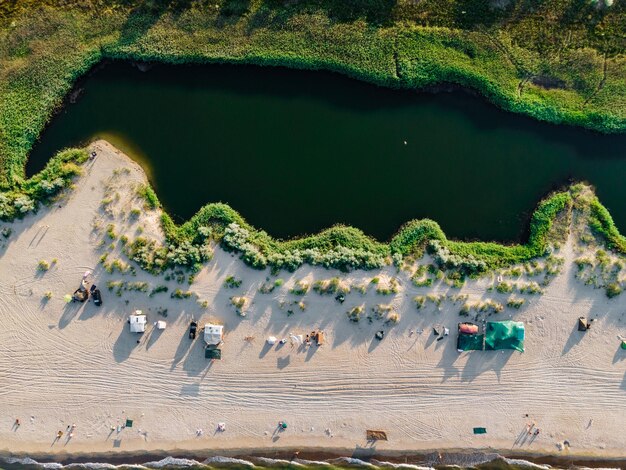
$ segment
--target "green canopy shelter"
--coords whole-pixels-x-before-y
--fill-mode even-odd
[[[486,326],[485,343],[485,350],[496,350],[511,349],[524,352],[525,329],[523,322],[507,321],[500,322],[487,322]]]
[[[484,335],[480,334],[475,334],[471,335],[465,334],[459,334],[457,341],[457,350],[460,351],[483,350],[484,339]]]
[[[484,350],[484,334],[480,334],[479,330],[479,326],[472,323],[465,322],[458,325],[457,350],[460,352],[474,350]]]
[[[215,360],[221,360],[221,349],[215,347],[209,346],[205,349],[205,358]]]

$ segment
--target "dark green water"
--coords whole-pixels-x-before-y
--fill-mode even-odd
[[[234,66],[155,66],[145,73],[130,65],[117,63],[99,69],[80,83],[78,99],[55,117],[33,150],[26,170],[30,174],[39,170],[56,150],[104,136],[142,163],[167,210],[179,220],[187,219],[206,202],[227,202],[254,225],[282,238],[320,231],[336,223],[350,224],[381,240],[387,240],[406,220],[428,217],[437,221],[448,235],[455,238],[510,241],[523,239],[530,213],[546,193],[573,180],[591,181],[621,230],[626,233],[626,135],[607,136],[569,127],[549,125],[500,111],[479,98],[460,93],[421,94],[379,88],[330,73]]]

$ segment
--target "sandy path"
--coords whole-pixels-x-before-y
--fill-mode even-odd
[[[288,317],[278,302],[296,299],[287,290],[296,279],[326,279],[341,273],[306,266],[295,273],[280,273],[286,284],[269,295],[257,292],[269,273],[248,269],[232,255],[216,248],[215,256],[190,287],[137,271],[137,276],[108,274],[98,265],[100,236],[92,231],[94,214],[99,214],[106,184],[116,168],[130,168],[130,172],[118,177],[122,201],[129,197],[131,184],[145,178],[140,168],[103,142],[96,143],[99,153],[67,201],[11,225],[14,232],[0,251],[0,450],[18,452],[67,452],[129,450],[312,447],[354,449],[365,445],[365,429],[386,429],[391,440],[376,445],[377,451],[458,448],[487,448],[558,453],[556,445],[567,438],[573,447],[563,452],[626,457],[623,423],[626,416],[626,354],[618,350],[617,334],[626,335],[625,296],[609,301],[602,292],[584,286],[573,278],[572,246],[564,246],[565,268],[541,296],[532,297],[520,311],[506,309],[498,318],[514,318],[526,322],[526,352],[456,352],[455,335],[436,342],[430,328],[437,323],[453,329],[459,320],[459,306],[448,303],[418,311],[411,300],[416,293],[447,292],[449,287],[413,288],[406,272],[398,274],[403,288],[396,296],[350,293],[344,305],[310,291],[304,298],[309,307]],[[205,311],[195,299],[175,300],[166,293],[149,298],[145,293],[125,293],[121,298],[103,289],[105,306],[63,304],[62,296],[75,290],[85,269],[94,270],[95,282],[103,288],[108,280],[146,281],[153,287],[160,284],[192,290],[209,303]],[[222,361],[211,364],[204,359],[201,341],[186,338],[190,316],[225,323],[227,332]],[[368,309],[378,303],[392,303],[402,318],[381,343],[372,337],[382,322],[351,324],[344,314],[350,307],[364,303]],[[264,345],[265,336],[307,332],[322,327],[328,335],[328,345],[302,350]],[[124,322],[132,308],[143,308],[155,322],[157,307],[168,308],[168,328],[160,333],[151,326],[138,344]],[[131,236],[140,224],[147,234],[157,234],[156,215],[146,214],[138,222],[115,223]],[[507,296],[484,292],[489,280],[468,283],[461,291],[476,299],[488,296],[502,300]],[[253,300],[246,318],[237,317],[227,298],[244,294]],[[599,317],[586,335],[575,331],[576,319],[581,315]],[[53,442],[56,433],[74,422],[77,426],[74,437]],[[374,273],[357,272],[342,276],[352,283],[369,282]],[[242,287],[228,290],[221,285],[228,274],[243,279]],[[36,273],[39,259],[59,260],[46,274]],[[542,432],[535,438],[523,433],[527,421],[535,421]],[[128,417],[134,419],[134,428],[110,431]],[[283,418],[290,425],[287,431],[276,434],[276,423]],[[474,437],[473,426],[486,426],[488,434]],[[225,433],[214,432],[218,422],[226,422]],[[397,275],[391,267],[382,271],[381,277]],[[47,290],[55,295],[46,303],[41,300]],[[19,428],[12,426],[17,416],[23,422]],[[251,334],[257,338],[250,344],[243,339]]]

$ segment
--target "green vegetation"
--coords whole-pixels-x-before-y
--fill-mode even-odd
[[[348,318],[351,322],[358,323],[360,320],[364,312],[364,305],[359,305],[361,306],[356,306],[346,312]]]
[[[228,276],[227,276],[224,282],[224,287],[231,288],[237,288],[241,286],[242,282],[242,280],[234,277],[235,276],[230,275]]]
[[[520,309],[525,303],[526,301],[525,299],[510,297],[507,301],[507,307],[516,309]]]
[[[341,284],[341,280],[337,277],[329,279],[316,281],[313,285],[313,290],[318,293],[322,295],[326,294],[330,295],[338,293],[348,294],[351,288],[345,286]]]
[[[230,298],[231,305],[235,307],[236,311],[239,316],[246,316],[244,309],[247,303],[247,301],[246,297],[242,296],[234,296]]]
[[[42,171],[27,180],[21,178],[12,185],[4,187],[0,184],[0,220],[11,220],[22,217],[32,211],[36,211],[40,204],[50,203],[63,189],[71,185],[73,177],[81,173],[81,169],[79,165],[87,159],[87,153],[81,149],[71,149],[60,152],[53,157]],[[0,182],[2,179],[2,154],[0,149]],[[7,143],[2,140],[2,133],[0,127],[0,148]],[[2,104],[0,102],[0,111]]]
[[[260,285],[259,289],[258,289],[260,293],[267,294],[272,293],[276,288],[280,287],[284,284],[284,280],[279,278],[273,281],[271,281],[269,277]]]
[[[40,272],[45,272],[49,270],[50,268],[50,263],[49,263],[45,260],[41,260],[38,262],[37,269]]]
[[[149,287],[148,283],[139,281],[135,282],[127,282],[119,280],[117,281],[108,281],[106,285],[109,291],[115,291],[116,295],[120,297],[124,291],[144,292],[148,291]]]
[[[619,295],[622,291],[620,284],[614,282],[607,285],[606,289],[606,293],[607,297],[612,298]]]
[[[504,307],[502,304],[491,299],[486,299],[485,301],[481,301],[474,303],[464,303],[459,313],[460,315],[464,316],[469,314],[471,310],[473,310],[479,313],[486,313],[490,314],[495,313],[499,313],[503,311]]]
[[[168,286],[164,285],[159,285],[155,287],[154,287],[151,292],[150,291],[149,297],[153,297],[155,295],[159,293],[166,292],[169,290]]]
[[[185,299],[190,298],[193,294],[193,292],[189,291],[184,291],[180,289],[177,289],[169,295],[171,298],[180,299]]]
[[[290,289],[290,293],[294,295],[302,296],[306,294],[308,291],[310,286],[309,283],[303,280],[297,280],[294,284],[294,286]]]
[[[618,296],[623,290],[624,286],[624,278],[622,274],[625,266],[624,262],[624,258],[619,256],[619,252],[608,252],[602,248],[595,251],[595,259],[588,257],[580,257],[574,261],[578,269],[575,275],[576,278],[584,282],[584,284],[597,288],[604,288],[607,296],[611,298]]]
[[[400,315],[393,309],[393,306],[385,304],[378,304],[372,308],[373,317],[378,320],[384,320],[386,324],[394,324],[398,323],[400,319]]]
[[[594,233],[603,238],[609,248],[621,253],[626,253],[626,238],[620,234],[608,210],[600,203],[598,199],[594,196],[590,203],[589,225]]]
[[[376,289],[376,293],[380,295],[390,295],[395,294],[399,292],[399,287],[400,285],[398,279],[392,277],[389,281],[382,284],[378,284]]]
[[[153,189],[147,184],[141,184],[137,189],[137,195],[144,200],[145,204],[145,208],[150,209],[155,209],[161,206],[156,195]],[[133,210],[137,211],[138,216],[138,209]]]

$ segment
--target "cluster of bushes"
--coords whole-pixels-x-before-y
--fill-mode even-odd
[[[125,246],[125,251],[128,257],[139,264],[142,268],[154,274],[158,274],[169,268],[184,267],[191,269],[193,272],[197,272],[201,268],[202,264],[210,260],[212,256],[212,252],[208,244],[196,245],[187,241],[177,244],[168,243],[165,245],[158,245],[156,241],[147,239],[144,237],[138,237]]]
[[[48,202],[63,189],[71,185],[73,177],[81,173],[80,165],[88,158],[86,150],[70,149],[57,153],[42,171],[25,181],[15,185],[13,189],[0,193],[0,220],[12,220],[23,216],[30,212],[35,211],[40,204]]]
[[[270,267],[276,271],[282,269],[293,271],[303,264],[318,265],[345,271],[353,269],[377,269],[390,263],[394,256],[421,255],[426,247],[440,268],[460,274],[459,284],[464,276],[474,276],[496,268],[526,261],[545,254],[550,244],[550,231],[558,214],[571,207],[572,199],[568,191],[553,194],[540,203],[531,220],[529,243],[522,245],[505,246],[497,243],[473,242],[457,242],[448,240],[437,223],[428,219],[410,222],[403,226],[388,244],[379,243],[363,234],[360,230],[349,227],[334,227],[314,236],[283,242],[276,241],[264,232],[256,230],[245,222],[239,214],[224,204],[209,204],[183,226],[177,228],[170,220],[165,226],[169,241],[192,240],[186,243],[205,243],[208,235],[220,240],[225,249],[238,252],[242,260],[250,266],[259,269]]]
[[[481,274],[487,270],[487,265],[484,261],[476,259],[473,255],[468,255],[464,257],[460,255],[451,253],[449,248],[445,246],[438,240],[432,240],[428,246],[428,251],[436,262],[442,269],[459,271],[469,276]]]
[[[363,248],[353,248],[340,245],[336,245],[326,249],[324,247],[292,248],[284,247],[275,242],[262,245],[255,243],[255,237],[251,231],[234,222],[226,227],[222,240],[222,244],[226,249],[239,252],[242,260],[254,268],[263,269],[269,266],[275,269],[293,271],[304,264],[319,265],[328,268],[336,268],[344,271],[357,268],[368,269],[380,268],[386,264],[386,257],[379,252],[372,252]]]
[[[589,225],[592,231],[603,239],[609,248],[622,254],[626,254],[626,239],[619,231],[615,225],[612,217],[607,209],[598,200],[594,195],[590,203]]]

